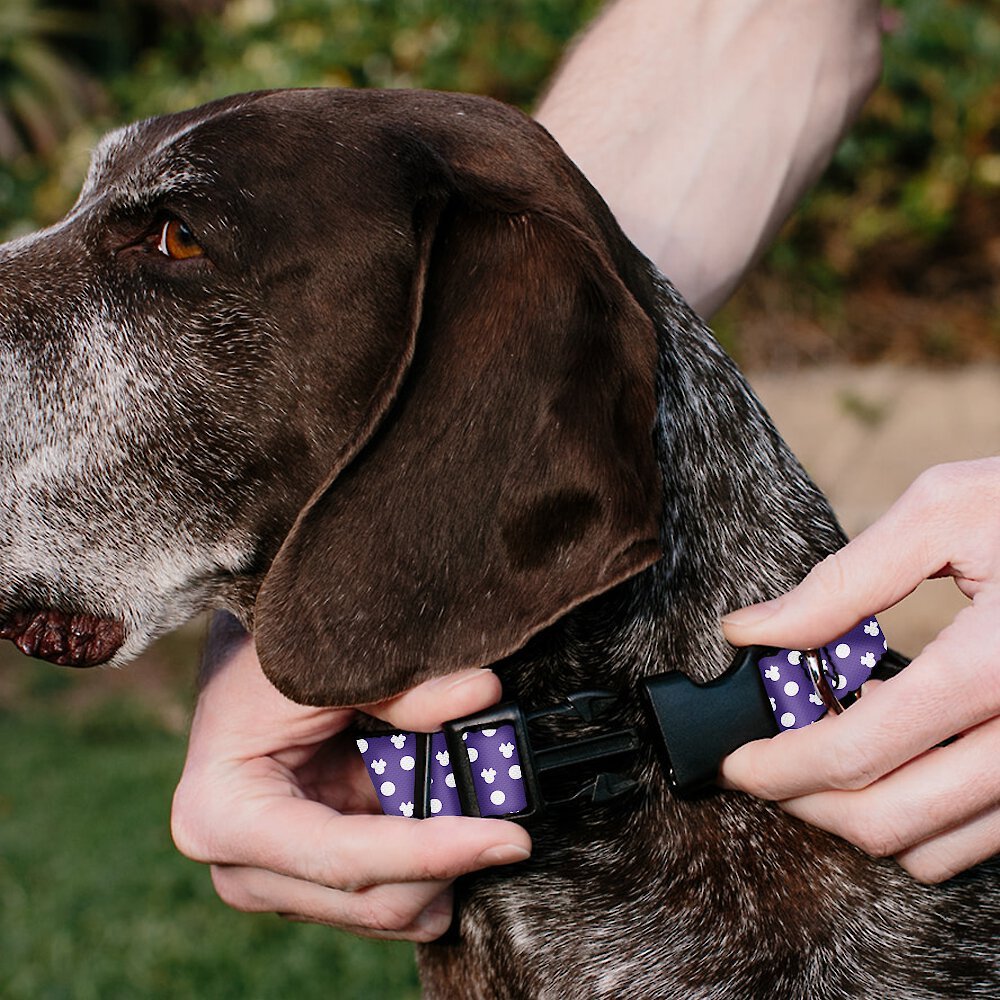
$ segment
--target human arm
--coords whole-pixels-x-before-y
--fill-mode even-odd
[[[842,550],[820,563],[795,590],[773,602],[729,614],[723,621],[726,637],[737,645],[761,643],[801,649],[828,641],[867,615],[894,605],[928,577],[951,576],[970,602],[899,676],[871,689],[843,715],[742,747],[723,762],[722,774],[726,784],[778,802],[789,813],[850,840],[872,855],[894,856],[917,880],[939,882],[1000,851],[1000,672],[1000,457],[935,467],[922,475],[887,513]]]
[[[620,0],[607,8],[571,51],[536,114],[605,198],[629,237],[657,264],[701,315],[710,316],[728,297],[757,255],[768,245],[803,193],[818,177],[881,74],[880,3],[875,0]]]

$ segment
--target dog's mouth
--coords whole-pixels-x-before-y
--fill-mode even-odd
[[[95,666],[110,660],[125,641],[125,627],[121,621],[83,613],[73,613],[56,609],[16,610],[4,616],[0,622],[0,638],[11,640],[24,654],[64,666],[79,667]]]

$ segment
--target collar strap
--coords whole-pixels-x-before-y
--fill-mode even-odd
[[[618,700],[618,695],[602,691],[573,692],[559,705],[526,714],[514,701],[445,724],[441,732],[369,734],[356,740],[385,814],[419,818],[446,815],[501,817],[524,823],[550,807],[576,802],[608,803],[635,789],[637,782],[614,771],[628,765],[643,744],[638,731],[627,727],[546,745],[533,730],[538,720],[557,716],[594,726]],[[641,691],[650,735],[659,752],[670,787],[681,796],[695,794],[715,782],[722,758],[745,743],[811,724],[830,711],[840,712],[860,696],[860,687],[875,673],[890,675],[906,665],[906,659],[888,649],[876,619],[870,618],[822,649],[801,651],[755,646],[740,649],[725,674],[706,684],[696,684],[677,671],[645,679]],[[550,790],[552,776],[584,770],[587,780],[570,795],[554,796]]]

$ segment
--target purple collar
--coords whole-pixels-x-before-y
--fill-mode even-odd
[[[575,692],[560,705],[527,714],[513,701],[449,723],[438,733],[369,734],[356,740],[385,814],[419,818],[460,815],[507,818],[523,823],[549,807],[572,801],[611,802],[636,788],[637,782],[615,771],[628,765],[645,740],[656,744],[671,788],[680,795],[695,795],[713,784],[722,758],[744,743],[811,724],[830,711],[842,711],[860,695],[860,688],[877,670],[890,675],[905,666],[906,659],[888,648],[876,619],[870,617],[822,649],[800,651],[757,646],[740,649],[726,673],[708,684],[696,684],[677,671],[645,679],[642,688],[647,733],[629,728],[592,732],[619,696],[603,691]],[[530,730],[538,719],[559,715],[588,724],[589,736],[545,746]],[[585,774],[584,783],[568,796],[555,797],[549,780],[560,772],[564,775]]]

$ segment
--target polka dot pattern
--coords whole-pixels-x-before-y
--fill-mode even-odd
[[[383,812],[387,815],[397,815],[412,816],[414,805],[414,780],[415,770],[412,763],[416,752],[416,737],[414,733],[400,734],[388,736],[371,736],[357,741],[361,750],[361,743],[365,745],[362,754],[368,769],[368,773],[378,796]],[[408,768],[403,765],[404,760],[411,761]]]
[[[476,751],[475,763],[472,769],[473,781],[482,817],[496,817],[524,811],[527,806],[526,793],[520,771],[520,767],[513,726],[507,723],[494,730],[469,731],[467,745],[471,759]]]
[[[497,817],[522,812],[528,806],[513,726],[508,724],[495,729],[472,730],[464,735],[464,752],[468,755],[475,790],[481,813],[485,817]],[[420,793],[415,788],[416,733],[399,733],[385,736],[370,736],[356,740],[385,815],[414,816],[416,796]],[[444,732],[431,734],[431,755],[429,771],[431,817],[462,815],[456,781]]]
[[[758,664],[765,690],[781,729],[797,729],[811,724],[823,716],[826,710],[810,679],[800,652],[786,649],[760,660]],[[875,618],[868,618],[820,650],[822,667],[838,699],[859,689],[866,680],[888,646]]]
[[[431,744],[430,778],[431,812],[432,816],[457,816],[462,814],[456,785],[453,774],[445,736],[443,732],[432,733]],[[434,799],[440,801],[440,806],[435,812]]]
[[[463,734],[463,752],[467,755],[481,814],[485,817],[499,817],[523,812],[528,805],[513,725],[506,724],[495,729],[469,730]],[[413,817],[419,790],[415,789],[417,738],[415,733],[397,733],[391,735],[362,737],[356,741],[385,814]],[[825,707],[812,684],[799,651],[785,649],[760,660],[758,666],[766,694],[781,729],[803,728],[825,715]],[[888,647],[877,621],[871,617],[821,650],[822,666],[839,699],[861,687]],[[444,733],[431,733],[431,746],[429,803],[431,816],[461,816],[457,785]]]

